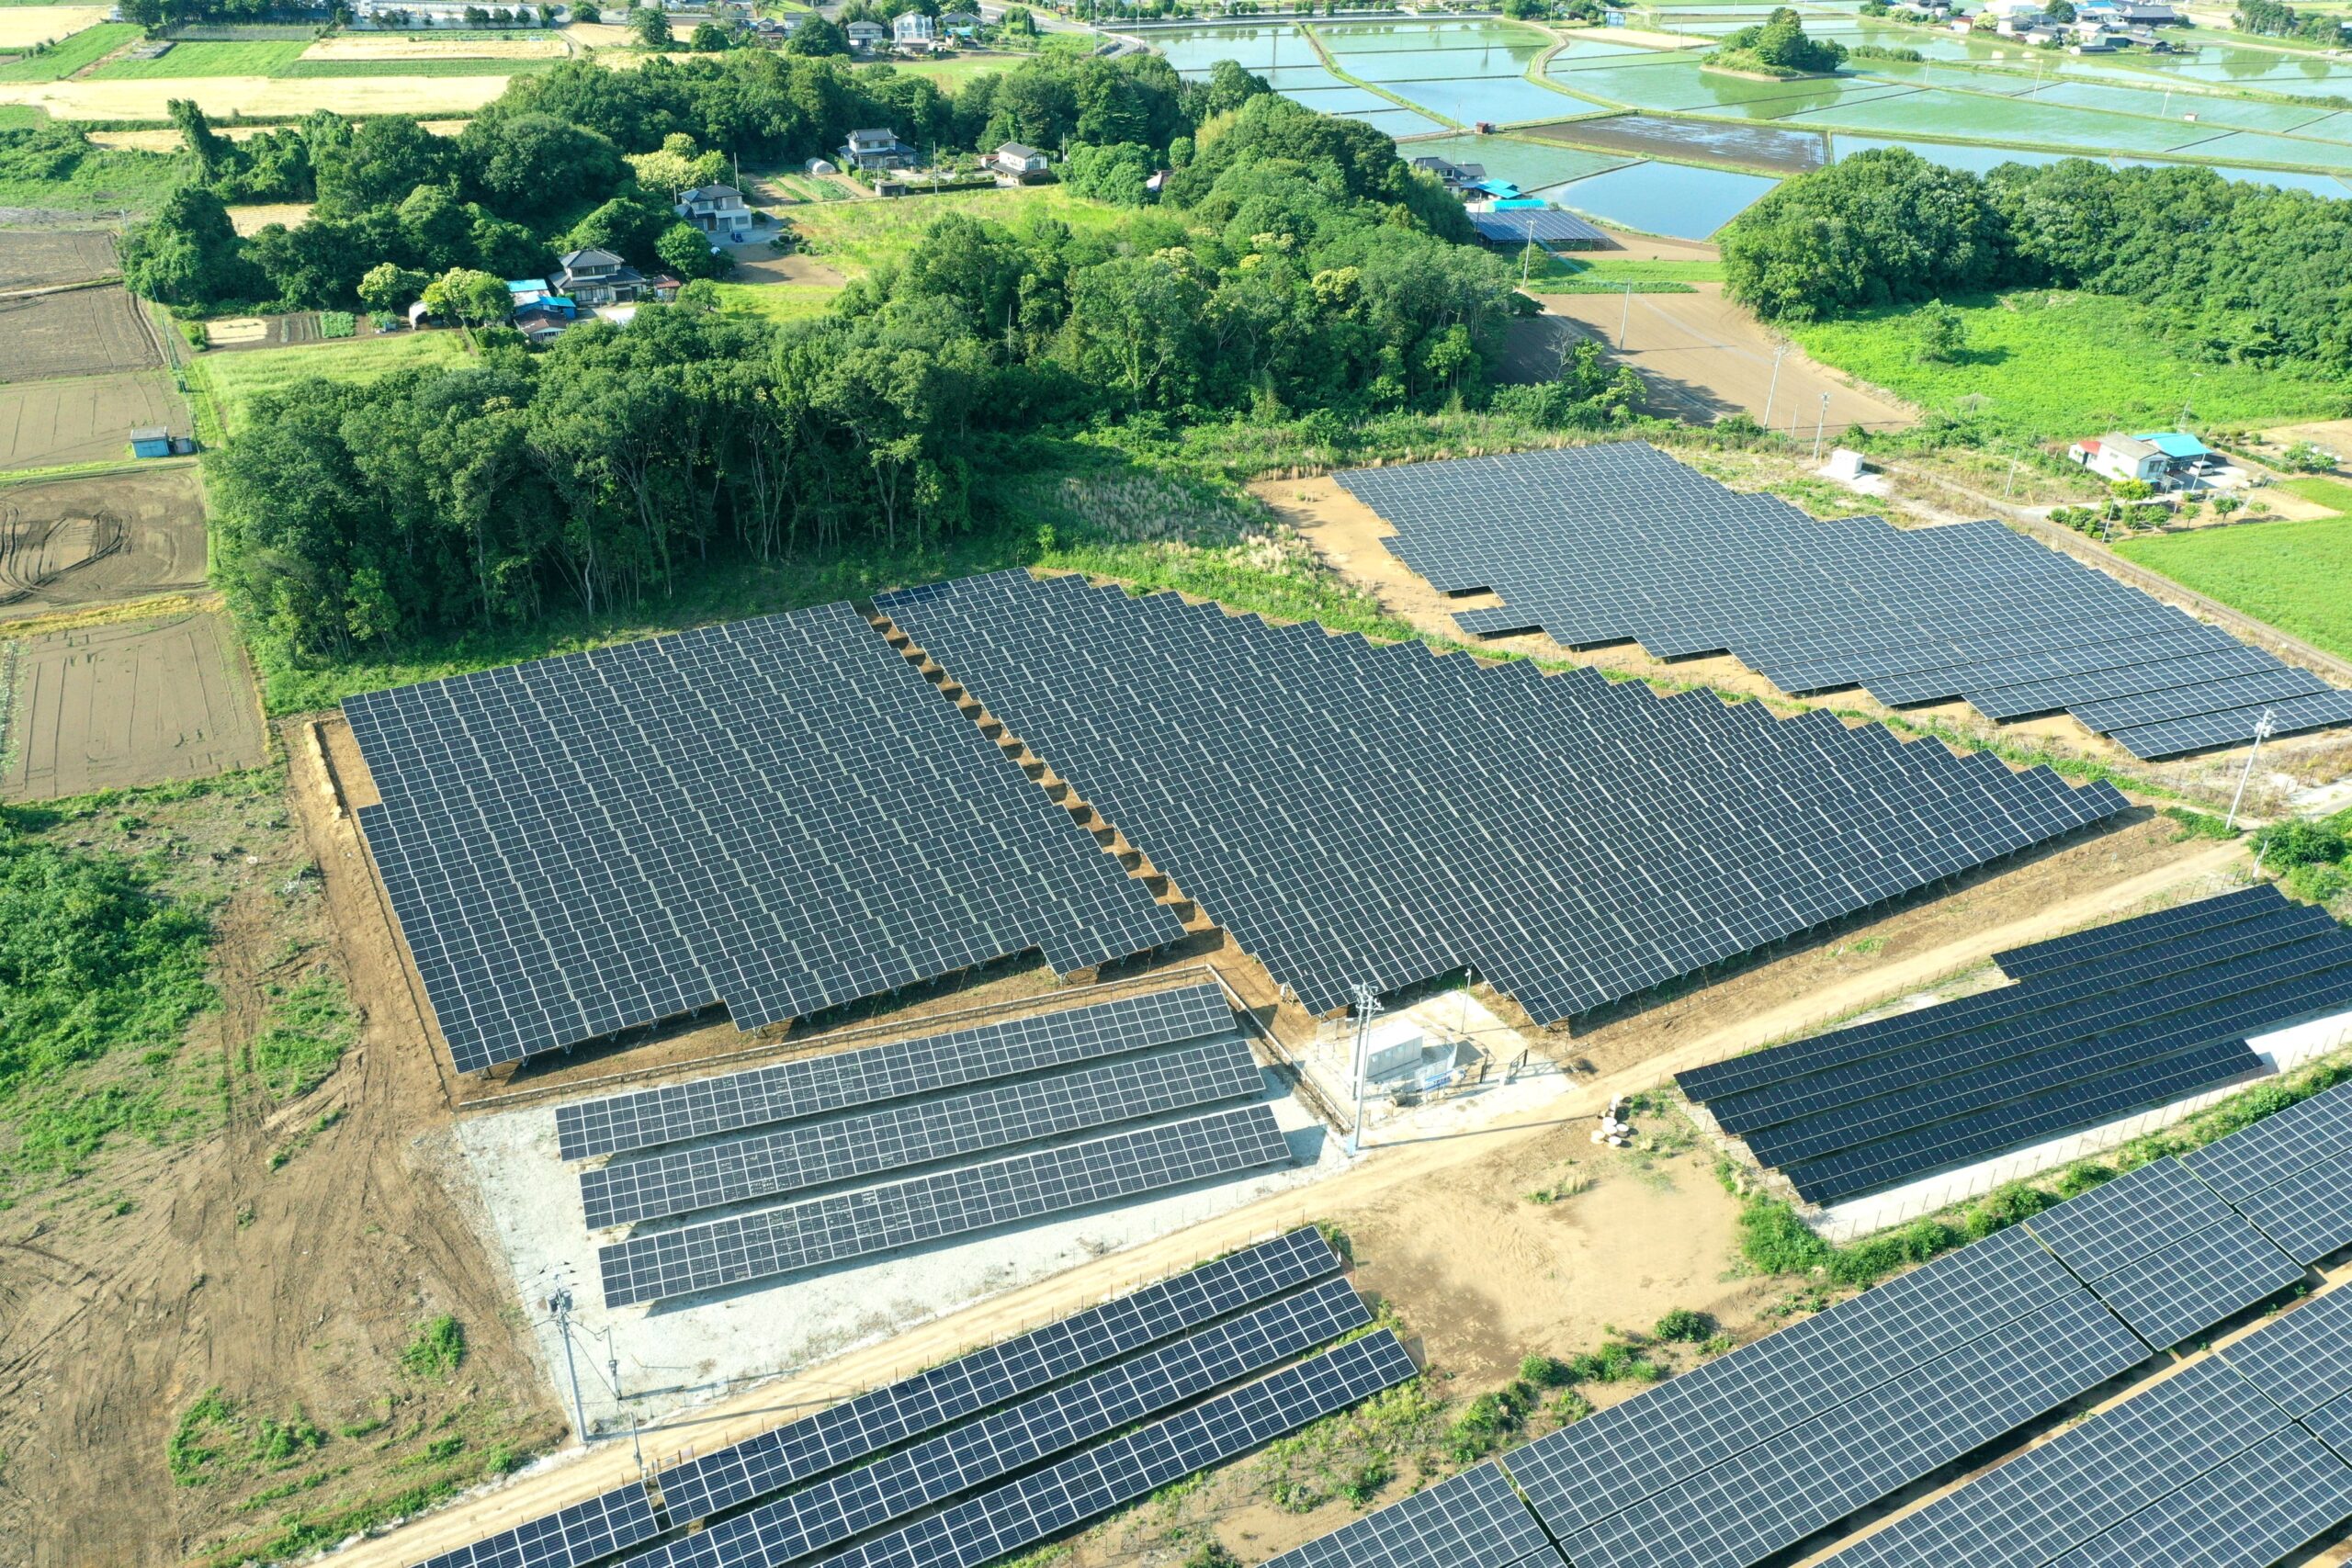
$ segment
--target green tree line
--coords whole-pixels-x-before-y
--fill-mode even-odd
[[[2352,374],[2352,201],[2224,178],[2209,170],[2186,166],[2117,169],[2079,158],[2037,167],[2006,164],[1983,175],[1933,165],[1905,150],[1867,151],[1783,185],[1744,212],[1720,237],[1730,294],[1767,317],[1801,321],[2015,288],[2057,288],[2122,298],[2153,307],[2161,329],[2190,354],[2215,361],[2304,364],[2335,375]]]

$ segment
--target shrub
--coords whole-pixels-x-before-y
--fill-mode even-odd
[[[445,1313],[419,1325],[414,1337],[400,1356],[401,1364],[411,1375],[437,1377],[445,1380],[453,1375],[464,1359],[467,1348],[463,1327],[454,1316]]]
[[[1663,1341],[1699,1344],[1713,1337],[1716,1329],[1715,1320],[1709,1314],[1693,1310],[1678,1308],[1668,1312],[1658,1320],[1654,1330],[1656,1337]]]
[[[1981,1239],[2032,1215],[2050,1206],[2054,1200],[2048,1194],[2018,1181],[2001,1186],[1976,1201],[1967,1210],[1962,1227],[1971,1240]]]
[[[1521,1380],[1537,1387],[1555,1388],[1573,1381],[1567,1364],[1555,1358],[1541,1354],[1532,1354],[1523,1359],[1520,1367]]]
[[[2283,870],[2298,866],[2341,862],[2352,849],[2342,831],[2331,825],[2290,820],[2260,829],[2253,840],[2257,854],[2265,863]]]

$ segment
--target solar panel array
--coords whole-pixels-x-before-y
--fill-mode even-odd
[[[1556,1564],[1560,1559],[1499,1467],[1489,1461],[1268,1562],[1264,1568],[1513,1568],[1530,1562]]]
[[[1010,1555],[1411,1378],[1419,1370],[1394,1335],[1384,1329],[1084,1451],[820,1561],[830,1568],[971,1568]]]
[[[1465,631],[1487,635],[1540,628],[1568,647],[1634,640],[1660,659],[1728,651],[1793,694],[1860,684],[1890,705],[1963,699],[1996,719],[2067,709],[2141,758],[2157,758],[2249,740],[2266,707],[2279,734],[2352,722],[2352,692],[2339,691],[2086,566],[1989,522],[1904,531],[1871,516],[1820,522],[1772,496],[1738,494],[1642,443],[1628,443],[1349,471],[1340,481],[1398,531],[1387,547],[1442,592],[1492,589],[1507,604],[1456,615]]]
[[[1536,207],[1465,214],[1481,240],[1492,245],[1517,246],[1532,243],[1547,245],[1600,244],[1607,239],[1602,231],[1576,215],[1558,209]]]
[[[1679,1074],[1678,1084],[1767,1166],[1781,1168],[1806,1201],[1827,1203],[2262,1071],[2248,1039],[2297,1019],[2352,1006],[2352,935],[2319,909],[2291,903],[2267,885],[1997,955],[2017,984]]]
[[[1234,1016],[1218,987],[1211,982],[884,1044],[790,1061],[746,1071],[560,1106],[556,1113],[560,1152],[566,1160],[616,1154],[737,1131],[1188,1041],[1233,1029]]]
[[[741,1029],[790,1019],[1032,950],[1066,974],[1177,941],[1182,927],[849,606],[836,604],[356,697],[344,705],[382,800],[358,816],[456,1066],[472,1071],[723,1003]]]
[[[598,1249],[605,1304],[615,1307],[703,1292],[1215,1178],[1227,1178],[1290,1161],[1289,1152],[1270,1107],[1257,1105],[1045,1149],[629,1238]]]
[[[1902,743],[1879,726],[1850,730],[1825,713],[1787,722],[1702,692],[1665,699],[1585,670],[1548,678],[1523,662],[1502,666],[1226,615],[1216,606],[1010,571],[882,596],[878,607],[1316,1012],[1341,1007],[1360,983],[1385,992],[1471,965],[1545,1021],[1583,1012],[2098,821],[2125,807],[2107,784],[2072,790],[2045,769],[2015,773],[1992,758]]]
[[[2299,1264],[2313,1264],[2352,1244],[2352,1085],[2339,1085],[2184,1157],[2185,1163]]]
[[[616,1225],[840,1183],[878,1173],[925,1165],[1261,1093],[1264,1084],[1248,1044],[1238,1034],[1164,1053],[1064,1074],[1020,1079],[970,1094],[923,1100],[611,1165],[581,1173],[583,1205],[591,1229]]]
[[[1059,1454],[1270,1368],[1372,1321],[1370,1313],[1345,1280],[1332,1280],[1236,1318],[788,1494],[686,1538],[626,1560],[629,1568],[734,1568],[796,1562]]]
[[[668,1527],[640,1482],[635,1482],[427,1560],[416,1568],[578,1568],[655,1538]]]

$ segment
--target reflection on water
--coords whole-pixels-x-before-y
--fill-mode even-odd
[[[1651,161],[1573,182],[1551,193],[1553,204],[1637,231],[1676,238],[1703,240],[1773,188],[1779,181],[1764,176]]]

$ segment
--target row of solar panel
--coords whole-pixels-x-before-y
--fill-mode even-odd
[[[2306,1264],[2352,1244],[2352,1203],[2316,1176],[2352,1167],[2352,1084],[2278,1113],[2178,1161],[2159,1161],[1780,1332],[1274,1561],[1276,1568],[1506,1568],[1541,1543],[1512,1483],[1577,1568],[1622,1563],[1749,1568],[2145,1359],[2304,1280],[2276,1249],[2260,1269],[2232,1271],[2268,1247],[2215,1193],[2248,1211],[2264,1193],[2317,1234],[2288,1256]],[[2261,1568],[2352,1516],[2352,1470],[2318,1440],[2352,1454],[2352,1289],[2326,1292],[2242,1341],[1838,1553],[1838,1568],[1970,1567]],[[2147,1337],[2125,1335],[2110,1308]]]
[[[636,1483],[431,1560],[418,1568],[575,1568],[649,1540],[671,1527],[708,1517],[931,1434],[1275,1299],[1339,1272],[1340,1261],[1316,1230],[1302,1229],[1139,1290],[665,1470],[659,1476],[660,1514]]]
[[[947,1096],[687,1148],[582,1172],[583,1210],[592,1229],[692,1213],[914,1168],[1262,1093],[1263,1083],[1249,1045],[1238,1034],[1091,1068],[1014,1080],[971,1094]]]
[[[831,604],[353,698],[345,708],[381,800],[359,812],[368,840],[454,1062],[469,1071],[725,1003],[739,1028],[779,1021],[1035,949],[1065,974],[1174,942],[1182,928],[847,604]]]
[[[1291,1155],[1271,1107],[1256,1105],[1159,1124],[649,1234],[599,1247],[598,1263],[605,1303],[610,1308],[696,1293],[1211,1179],[1229,1179],[1290,1162]]]
[[[2282,733],[2352,720],[2352,696],[1992,523],[1919,530],[1895,530],[1871,517],[1820,523],[1770,497],[1738,495],[1639,443],[1350,472],[1341,481],[1397,529],[1389,547],[1442,591],[1494,589],[1509,604],[1458,616],[1465,630],[1485,636],[1539,628],[1570,647],[1634,638],[1661,659],[1728,650],[1793,694],[1861,683],[1890,705],[1965,699],[1995,719],[2070,709],[2138,755],[2154,758],[2249,739],[2266,705]]]
[[[1193,1040],[1232,1030],[1235,1017],[1216,983],[1205,983],[819,1056],[562,1106],[556,1111],[560,1154],[567,1160],[617,1154],[778,1123]]]
[[[877,605],[1316,1011],[1343,1006],[1356,983],[1388,990],[1473,965],[1543,1019],[1577,1014],[2082,826],[2120,809],[2120,797],[1930,746],[1906,747],[1876,727],[1849,731],[1826,714],[1782,724],[1754,705],[1726,705],[1706,694],[1663,700],[1583,671],[1550,679],[1523,664],[1497,668],[1216,611],[1014,571],[883,596]],[[1392,743],[1405,728],[1422,738],[1411,748]]]

